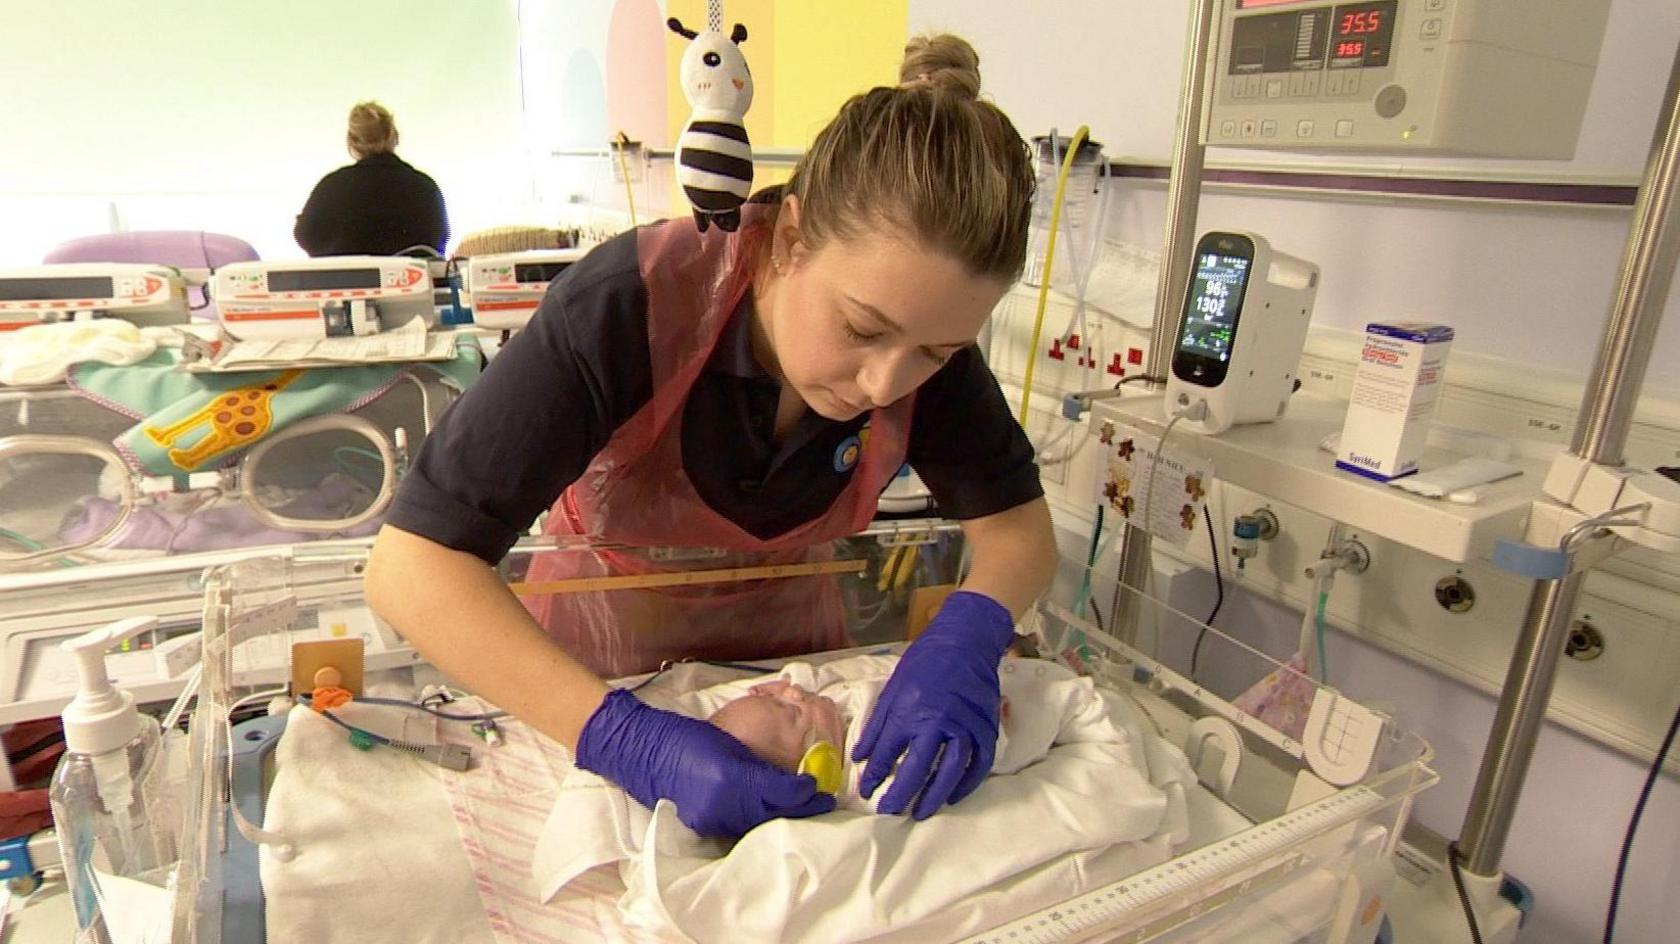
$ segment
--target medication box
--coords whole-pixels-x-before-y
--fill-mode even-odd
[[[1446,358],[1454,335],[1450,326],[1416,322],[1369,323],[1339,447],[1337,467],[1383,481],[1415,473],[1426,442],[1428,428],[1441,392]]]

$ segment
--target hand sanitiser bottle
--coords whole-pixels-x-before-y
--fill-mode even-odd
[[[106,944],[112,939],[104,902],[111,891],[101,886],[113,877],[164,887],[176,859],[170,829],[147,814],[156,807],[154,767],[162,757],[160,730],[156,720],[137,711],[132,694],[113,687],[105,670],[105,653],[113,646],[156,626],[156,618],[143,617],[121,620],[62,643],[62,649],[76,659],[80,678],[79,691],[62,713],[66,750],[55,772],[49,795],[69,892],[77,920],[76,944]]]

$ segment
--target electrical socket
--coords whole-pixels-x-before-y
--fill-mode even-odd
[[[1048,298],[1037,348],[1031,352],[1034,390],[1059,402],[1061,394],[1110,386],[1123,376],[1140,372],[1142,367],[1129,361],[1128,352],[1147,350],[1148,334],[1088,307],[1077,347],[1059,344],[1063,332],[1068,329],[1075,310],[1072,298],[1053,291]],[[1001,382],[1014,384],[1017,388],[1024,383],[1038,302],[1038,289],[1019,284],[1006,293],[994,311],[991,321],[990,367]],[[1120,375],[1110,371],[1118,365]],[[1118,353],[1120,364],[1113,363]]]

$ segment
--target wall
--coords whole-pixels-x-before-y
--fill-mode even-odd
[[[538,186],[546,205],[558,211],[570,204],[587,204],[624,211],[634,199],[640,218],[688,213],[670,161],[662,160],[647,168],[631,167],[634,183],[628,190],[607,156],[580,152],[598,151],[621,130],[633,140],[658,148],[673,147],[690,113],[679,80],[679,65],[687,43],[666,27],[666,17],[677,17],[688,29],[706,28],[708,0],[601,0],[581,4],[576,0],[523,0],[521,10],[526,102],[533,147],[539,155]],[[848,97],[871,86],[894,82],[906,31],[906,0],[780,4],[766,0],[723,0],[724,29],[740,23],[749,33],[741,48],[754,75],[754,100],[743,121],[755,150],[802,149]],[[757,188],[786,179],[785,164],[761,164],[754,177]]]
[[[1319,262],[1324,274],[1314,314],[1314,325],[1355,330],[1378,318],[1421,317],[1449,321],[1459,329],[1458,349],[1586,373],[1598,338],[1630,216],[1625,210],[1498,207],[1369,199],[1356,201],[1208,191],[1196,230],[1238,226],[1263,231],[1277,248]],[[1180,82],[1180,53],[1188,16],[1186,0],[1108,3],[1086,0],[1060,3],[1025,33],[1019,5],[993,1],[918,0],[911,4],[910,29],[950,28],[968,37],[980,51],[986,88],[1027,136],[1089,124],[1111,158],[1161,161],[1169,156]],[[1641,173],[1659,100],[1680,32],[1680,5],[1651,0],[1615,0],[1575,160],[1567,162],[1406,158],[1405,167],[1439,167],[1498,174],[1554,174],[1632,180]],[[1136,184],[1118,189],[1110,234],[1150,246],[1159,245],[1165,192],[1162,185]],[[1334,161],[1382,168],[1371,158],[1333,158],[1213,149],[1207,159],[1302,163]],[[1680,327],[1670,322],[1658,339],[1653,364],[1674,363],[1680,356]]]
[[[344,146],[344,119],[353,102],[373,97],[392,109],[403,139],[398,153],[439,181],[457,234],[519,216],[531,202],[531,175],[522,139],[514,0],[291,1],[283,5],[252,0],[103,0],[96,4],[7,0],[6,53],[0,60],[0,187],[0,264],[31,264],[65,238],[114,229],[176,228],[220,230],[249,240],[266,257],[302,256],[290,237],[294,217],[320,175],[350,161]]]
[[[1456,324],[1460,350],[1582,375],[1590,368],[1626,232],[1627,211],[1294,196],[1210,190],[1203,197],[1196,229],[1247,228],[1264,232],[1280,249],[1318,261],[1324,271],[1314,326],[1355,330],[1380,317],[1430,317]],[[1036,8],[994,0],[911,0],[910,30],[949,29],[968,37],[981,52],[986,89],[1028,135],[1088,123],[1111,157],[1144,161],[1167,158],[1175,123],[1187,2],[1071,0]],[[1549,725],[1541,739],[1506,854],[1505,866],[1537,892],[1539,908],[1521,940],[1548,944],[1597,939],[1622,834],[1646,766],[1558,727]],[[1663,0],[1615,0],[1576,158],[1569,162],[1469,162],[1462,159],[1405,160],[1405,166],[1518,175],[1562,175],[1628,181],[1640,174],[1663,85],[1680,35],[1680,8]],[[1419,798],[1417,820],[1451,837],[1459,829],[1492,719],[1494,700],[1476,689],[1341,634],[1331,634],[1329,658],[1337,685],[1359,698],[1392,703],[1402,721],[1434,744],[1444,782]],[[1673,840],[1680,823],[1680,787],[1664,778],[1646,815],[1624,896],[1618,941],[1669,941],[1680,922],[1680,852]],[[1292,649],[1301,614],[1265,599],[1231,589],[1219,625],[1276,655]],[[1164,186],[1140,183],[1116,188],[1110,206],[1109,235],[1158,248],[1163,230]],[[1668,323],[1656,342],[1647,390],[1677,387],[1670,365],[1680,356],[1680,327]],[[1213,602],[1212,578],[1196,574],[1173,601],[1190,612],[1206,612]],[[1209,160],[1329,163],[1333,158],[1215,150]],[[1672,322],[1680,318],[1673,296],[1666,306]]]

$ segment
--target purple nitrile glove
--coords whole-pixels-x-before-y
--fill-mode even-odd
[[[645,704],[626,690],[612,690],[584,725],[575,754],[578,766],[612,780],[650,810],[661,797],[675,802],[680,820],[702,835],[735,838],[770,818],[803,817],[829,812],[834,808],[834,796],[818,792],[812,776],[786,773],[758,758],[739,740],[711,724]]]
[[[897,776],[877,807],[879,813],[900,814],[915,800],[912,816],[921,821],[947,803],[956,803],[972,793],[989,773],[995,757],[1000,702],[999,663],[1014,633],[1010,612],[992,598],[968,590],[953,593],[922,633],[906,649],[888,681],[851,755],[854,763],[869,759],[858,786],[866,800],[899,764]]]

